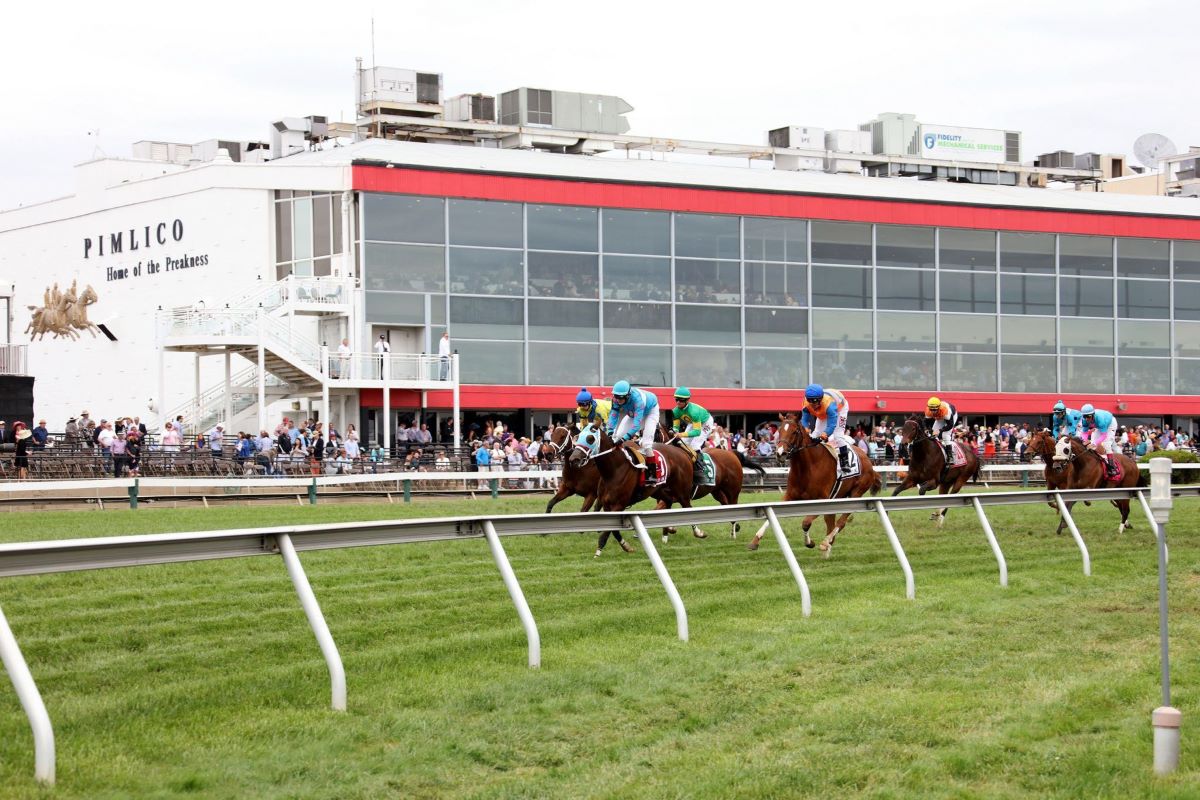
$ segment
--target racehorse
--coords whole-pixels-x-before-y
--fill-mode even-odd
[[[88,331],[94,338],[97,326],[88,320],[87,307],[97,302],[99,297],[91,285],[87,285],[83,292],[68,307],[66,313],[67,323],[74,329]],[[73,296],[75,289],[74,281],[69,294]]]
[[[716,473],[715,486],[693,486],[693,468],[691,456],[678,446],[656,443],[653,448],[662,455],[668,466],[667,481],[656,485],[646,485],[643,480],[645,471],[635,467],[632,461],[635,457],[623,443],[615,443],[604,430],[588,424],[579,434],[568,460],[580,467],[594,463],[600,475],[598,506],[603,511],[622,511],[651,496],[658,501],[655,510],[667,509],[676,503],[690,509],[692,500],[710,494],[722,505],[737,504],[743,481],[742,463],[737,454],[730,451],[709,450]],[[602,550],[611,532],[601,532],[596,555]],[[706,538],[706,534],[697,526],[692,525],[695,538]],[[667,526],[662,532],[664,544],[675,529]],[[737,535],[738,523],[731,523],[732,534]],[[746,464],[753,469],[758,465]]]
[[[910,456],[908,470],[904,481],[891,493],[894,497],[903,491],[916,486],[921,496],[936,487],[939,494],[957,494],[968,480],[978,480],[981,466],[979,458],[973,448],[966,446],[961,448],[967,462],[962,466],[946,468],[946,458],[942,444],[927,432],[920,417],[912,416],[904,423],[901,433],[904,442],[908,443]],[[944,508],[930,515],[940,529],[943,525],[948,509]]]
[[[861,467],[859,475],[838,481],[838,456],[821,442],[812,438],[796,413],[781,414],[777,452],[788,457],[790,466],[784,501],[807,500],[819,500],[861,496],[868,492],[875,496],[882,487],[882,478],[874,469],[866,453],[856,446],[851,446],[858,457]],[[836,519],[834,514],[825,514],[824,518],[828,534],[819,546],[825,558],[829,557],[838,534],[851,520],[853,515],[847,512]],[[807,548],[815,547],[809,532],[816,515],[804,517],[802,524]],[[756,551],[763,536],[761,531],[748,545],[748,549]]]
[[[1058,462],[1067,464],[1062,468],[1063,480],[1056,486],[1051,486],[1048,476],[1048,488],[1055,489],[1131,488],[1148,486],[1147,478],[1141,473],[1135,460],[1122,454],[1114,454],[1113,458],[1119,464],[1122,474],[1119,480],[1108,479],[1106,458],[1098,452],[1088,449],[1079,438],[1068,437],[1065,458],[1060,458]],[[1118,527],[1118,534],[1134,526],[1128,521],[1130,504],[1130,499],[1109,501],[1121,512],[1121,520]],[[1044,431],[1034,435],[1039,450],[1033,450],[1039,455],[1043,455],[1046,441],[1050,441],[1052,461],[1061,445],[1054,442],[1050,434]],[[1060,516],[1060,522],[1056,533],[1061,533],[1066,526],[1066,520]],[[1068,514],[1074,505],[1074,501],[1067,501]],[[1047,476],[1052,471],[1048,465]],[[1031,439],[1031,450],[1035,446]]]

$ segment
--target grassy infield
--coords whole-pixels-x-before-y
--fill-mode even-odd
[[[741,797],[1200,797],[1200,759],[1195,758],[1200,612],[1200,550],[1195,501],[1183,501],[1173,513],[1172,591],[1175,698],[1185,717],[1183,764],[1173,779],[1152,778],[1149,714],[1159,701],[1155,549],[1140,510],[1134,531],[1117,540],[1112,508],[1079,508],[1079,521],[1093,553],[1094,577],[1085,579],[1071,538],[1053,535],[1053,513],[1045,507],[1002,508],[991,515],[1008,559],[1011,586],[999,589],[996,566],[972,514],[952,511],[945,531],[933,532],[921,512],[895,516],[917,579],[917,601],[904,600],[902,576],[875,517],[859,516],[828,563],[801,548],[798,555],[813,591],[814,616],[802,619],[798,593],[772,538],[754,555],[715,527],[704,543],[682,535],[661,551],[688,608],[692,641],[676,641],[671,608],[643,554],[624,555],[614,545],[593,561],[594,535],[519,537],[505,543],[543,635],[543,668],[526,670],[524,636],[484,542],[471,541],[310,553],[301,556],[345,661],[349,683],[349,714],[330,712],[328,675],[280,561],[260,558],[2,580],[0,599],[47,701],[59,740],[58,787],[46,793],[32,782],[32,735],[12,691],[0,682],[0,795],[7,797]],[[420,501],[414,504],[5,514],[0,517],[2,541],[423,515],[536,511],[544,498],[475,503]]]

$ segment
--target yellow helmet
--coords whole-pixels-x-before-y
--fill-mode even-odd
[[[933,396],[928,399],[927,406],[930,410],[938,410],[941,405],[941,401],[937,396]]]

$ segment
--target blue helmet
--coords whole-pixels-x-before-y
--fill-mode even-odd
[[[620,380],[612,387],[612,393],[615,400],[621,401],[628,396],[631,390],[629,382],[625,380]]]
[[[805,390],[805,399],[812,401],[820,400],[824,396],[825,392],[824,388],[819,384],[814,383],[807,386]]]
[[[1053,408],[1053,412],[1060,415],[1066,412],[1066,407],[1064,402],[1060,400],[1055,404]]]
[[[592,396],[586,387],[582,387],[576,398],[577,405],[589,405],[594,401]]]
[[[1081,411],[1082,415],[1087,416],[1093,415],[1095,411],[1093,405],[1089,403],[1082,406]]]

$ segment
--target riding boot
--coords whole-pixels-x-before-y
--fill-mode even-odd
[[[839,448],[839,462],[842,473],[844,474],[850,472],[849,449],[847,445],[841,445]]]
[[[1107,477],[1111,479],[1116,477],[1117,473],[1116,464],[1112,454],[1107,454],[1105,459],[1106,465]]]
[[[693,486],[699,486],[703,480],[703,467],[698,453],[693,453]]]
[[[948,469],[953,461],[953,450],[951,444],[943,444],[945,456],[946,466]]]

